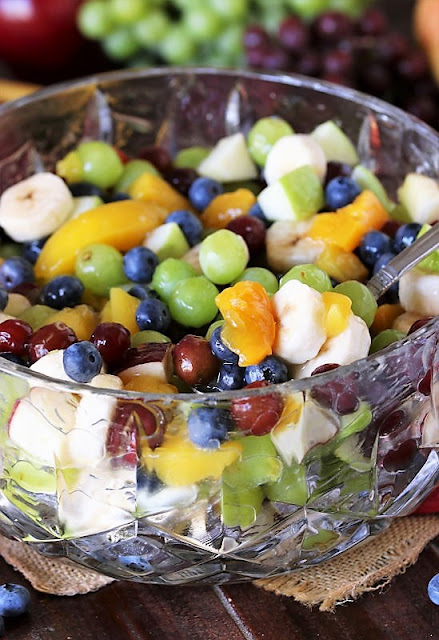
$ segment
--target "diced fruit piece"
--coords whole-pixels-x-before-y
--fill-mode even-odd
[[[223,290],[216,298],[216,303],[225,320],[221,335],[224,342],[232,351],[239,354],[239,365],[244,366],[258,363],[266,356],[272,354],[272,347],[275,337],[275,323],[269,298],[264,288],[257,282],[243,281]]]
[[[256,487],[249,489],[236,490],[223,483],[222,490],[221,510],[223,523],[227,527],[239,527],[243,529],[250,527],[254,522],[262,507],[262,503],[264,498],[264,494],[261,487]]]
[[[338,438],[346,438],[355,433],[363,431],[372,421],[373,417],[373,414],[368,403],[362,402],[355,412],[341,416],[340,421],[340,427],[338,435]]]
[[[326,245],[317,258],[315,264],[332,278],[340,282],[344,282],[348,280],[354,280],[363,281],[367,279],[368,275],[368,271],[359,258],[354,253],[346,251],[335,245]]]
[[[404,311],[403,307],[398,303],[393,304],[384,304],[379,306],[376,311],[373,323],[371,326],[371,331],[373,335],[375,335],[386,329],[392,328],[394,322],[398,316],[402,315]]]
[[[206,158],[202,161],[198,167],[199,175],[211,178],[220,182],[227,182],[252,179],[257,177],[257,170],[252,160],[248,151],[245,139],[242,133],[239,133],[220,139]]]
[[[124,386],[124,390],[137,391],[144,393],[148,393],[173,394],[178,393],[178,389],[173,385],[149,375],[138,374],[133,376]]]
[[[357,435],[353,435],[353,436],[343,440],[342,442],[334,451],[335,456],[344,462],[345,462],[356,471],[361,473],[370,471],[373,462],[361,453]]]
[[[304,165],[284,175],[278,180],[261,191],[258,197],[258,202],[266,218],[270,220],[306,220],[318,212],[324,204],[324,194],[320,180],[309,165]]]
[[[190,247],[183,232],[178,224],[174,222],[168,222],[157,227],[147,234],[143,244],[154,252],[160,261],[166,260],[168,258],[180,258],[188,252]]]
[[[328,162],[333,161],[353,166],[359,162],[359,158],[356,150],[353,144],[339,126],[332,120],[328,120],[315,128],[310,136],[317,141],[322,149]]]
[[[405,178],[403,184],[398,190],[398,196],[400,203],[404,206],[408,213],[411,221],[422,224],[436,222],[439,218],[439,183],[433,178],[419,174],[413,173],[409,173]]]
[[[417,269],[426,272],[435,273],[439,273],[439,250],[437,249],[433,251],[421,261],[417,265]],[[423,224],[416,237],[420,237],[432,228],[430,224]],[[5,313],[11,313],[14,315],[10,310],[5,309]]]
[[[305,551],[311,550],[317,548],[323,550],[334,544],[338,537],[338,534],[333,531],[321,528],[316,534],[307,535],[304,539],[302,543],[302,549]]]
[[[276,482],[266,484],[263,488],[265,495],[269,500],[298,505],[302,506],[305,505],[308,497],[308,489],[306,479],[306,469],[305,465],[294,463],[294,461],[288,466],[284,466],[281,475]]]
[[[139,303],[139,299],[129,294],[121,288],[115,287],[110,290],[110,299],[105,305],[101,312],[101,322],[116,322],[123,325],[132,333],[138,332],[139,328],[136,321],[136,313]]]
[[[312,171],[322,183],[325,177],[327,164],[324,152],[316,140],[309,135],[305,134],[294,134],[287,136],[281,137],[272,147],[267,156],[264,171],[264,176],[268,185],[272,184],[298,168],[305,166],[310,167]]]
[[[232,401],[230,412],[238,428],[242,431],[259,437],[269,433],[278,422],[282,413],[283,407],[283,399],[281,394],[274,391],[264,393],[260,395],[248,395]],[[257,380],[249,384],[243,389],[248,389],[268,386],[267,380]],[[246,369],[245,378],[249,373],[249,369]]]
[[[258,120],[249,131],[247,142],[250,155],[257,164],[262,167],[265,165],[266,159],[269,152],[273,146],[280,138],[294,133],[290,125],[284,119],[274,116],[270,116]]]
[[[352,301],[345,295],[335,292],[323,292],[322,297],[326,312],[325,323],[325,330],[328,338],[334,337],[346,329],[351,313]]]
[[[73,209],[69,217],[72,218],[78,217],[80,215],[85,212],[95,208],[104,204],[104,201],[98,196],[91,195],[89,196],[74,197],[73,202]]]
[[[274,482],[280,477],[283,465],[281,461],[277,456],[276,450],[268,434],[264,436],[248,436],[237,441],[242,445],[242,451],[240,459],[236,461],[225,469],[223,475],[223,482],[235,489],[239,489],[250,488],[264,484],[268,482]]]
[[[28,308],[20,315],[20,319],[26,322],[31,326],[34,331],[38,329],[45,324],[50,321],[49,319],[56,313],[53,308],[49,307],[49,306],[37,304]]]
[[[114,192],[119,193],[126,193],[136,179],[145,173],[149,173],[155,175],[160,175],[152,163],[141,159],[135,159],[128,162],[124,165],[122,174],[114,186]]]
[[[272,270],[277,273],[285,273],[292,267],[297,265],[310,264],[314,263],[325,247],[324,243],[320,241],[315,241],[307,237],[306,233],[310,226],[311,220],[300,221],[288,220],[274,222],[267,230],[265,243],[266,247],[267,263]]]
[[[34,493],[44,493],[55,494],[56,490],[56,478],[54,470],[50,471],[41,467],[41,460],[30,457],[27,459],[20,459],[13,463],[10,467],[5,466],[5,476],[11,478],[13,482],[27,491]]]
[[[149,376],[166,384],[171,378],[172,374],[172,348],[170,343],[145,343],[135,348],[130,348],[125,354],[122,364],[123,369],[118,374],[122,381],[126,384],[135,376]]]
[[[207,147],[193,146],[180,150],[177,154],[174,159],[174,166],[180,168],[190,168],[197,169],[199,165],[210,153],[211,149]]]
[[[392,212],[395,206],[395,205],[389,198],[385,189],[379,179],[375,175],[375,174],[364,166],[360,164],[354,168],[351,177],[363,190],[368,190],[374,193],[377,198],[388,213]]]
[[[247,189],[241,188],[234,191],[221,194],[215,197],[203,211],[200,218],[205,228],[212,229],[221,229],[226,227],[230,221],[242,215],[247,215],[251,208],[256,203],[256,198],[254,194]]]
[[[47,280],[61,274],[73,273],[76,257],[83,248],[90,244],[98,243],[110,245],[122,251],[126,251],[142,243],[145,234],[159,225],[166,215],[162,208],[152,203],[146,203],[128,200],[106,204],[88,211],[73,219],[69,220],[53,233],[44,245],[35,265],[35,274],[38,279]]]
[[[168,182],[159,176],[148,173],[144,173],[133,182],[128,191],[130,196],[136,200],[155,205],[163,209],[167,213],[164,217],[175,210],[186,209],[192,210],[189,201],[176,190],[170,186]]]
[[[352,203],[340,209],[336,212],[320,214],[314,218],[308,233],[309,237],[316,240],[320,240],[328,244],[334,244],[346,251],[352,251],[359,246],[365,233],[373,229],[380,229],[388,219],[388,214],[374,194],[370,191],[363,191]]]
[[[399,285],[399,291],[400,303],[405,310],[427,316],[434,316],[439,314],[439,274],[435,273],[426,273],[415,268],[406,273],[400,278]]]

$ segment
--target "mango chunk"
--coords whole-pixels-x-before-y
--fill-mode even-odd
[[[110,289],[110,297],[108,301],[104,306],[101,312],[100,322],[114,322],[119,323],[126,327],[132,334],[140,331],[136,321],[136,313],[139,303],[139,299],[129,294],[121,288],[115,287]]]
[[[161,177],[147,172],[139,176],[130,187],[128,191],[129,195],[137,201],[141,201],[147,203],[154,203],[166,210],[167,214],[180,209],[187,209],[192,210],[190,202]]]
[[[73,330],[79,340],[89,340],[91,335],[98,324],[98,314],[91,309],[88,305],[82,304],[72,308],[65,308],[59,311],[49,318],[49,323],[58,322],[63,322]]]
[[[58,275],[74,273],[75,260],[79,252],[88,244],[97,243],[108,244],[122,251],[126,251],[142,243],[146,233],[160,225],[164,220],[167,214],[160,206],[151,202],[147,203],[130,200],[125,200],[101,205],[65,222],[46,242],[39,256],[35,266],[35,274],[37,279],[47,281]]]
[[[345,295],[334,292],[323,292],[322,294],[323,302],[325,306],[326,315],[325,324],[325,330],[328,338],[332,338],[341,333],[347,328],[350,316],[352,315],[352,301]]]

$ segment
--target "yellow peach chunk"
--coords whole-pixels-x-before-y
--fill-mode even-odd
[[[104,306],[101,312],[101,322],[116,322],[121,324],[127,328],[132,333],[138,332],[139,328],[136,321],[136,313],[139,303],[139,299],[129,294],[121,288],[116,287],[110,289],[110,299]]]
[[[256,196],[249,190],[244,188],[240,188],[232,192],[227,192],[216,196],[208,206],[204,210],[201,215],[201,219],[205,228],[216,229],[225,228],[229,222],[239,216],[247,214],[250,209],[256,202]]]
[[[124,390],[137,391],[147,393],[156,393],[173,394],[178,393],[178,389],[173,385],[165,382],[151,375],[134,375],[124,386]]]
[[[136,200],[148,203],[154,203],[164,209],[169,213],[181,209],[187,209],[192,210],[190,202],[161,177],[147,172],[137,178],[130,187],[128,191],[130,196]]]
[[[35,274],[37,279],[47,281],[58,275],[74,273],[75,260],[80,251],[89,244],[96,243],[108,244],[122,251],[126,251],[142,243],[146,233],[160,225],[168,213],[156,204],[130,200],[124,200],[101,205],[67,221],[52,234],[45,244],[35,264]]]
[[[73,330],[79,340],[89,340],[98,323],[98,315],[92,308],[85,304],[81,304],[73,308],[65,308],[59,311],[49,318],[49,323],[58,322],[63,322]]]
[[[349,319],[352,314],[352,301],[345,295],[335,292],[323,292],[322,297],[326,312],[325,325],[325,329],[328,339],[341,333],[347,328]]]

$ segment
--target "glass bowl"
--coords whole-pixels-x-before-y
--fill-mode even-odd
[[[318,376],[264,388],[221,393],[164,395],[102,389],[52,379],[1,359],[0,368],[1,463],[0,530],[4,535],[24,541],[43,554],[63,556],[115,578],[162,584],[218,583],[266,577],[305,567],[332,557],[385,528],[392,518],[410,514],[439,481],[439,427],[437,422],[439,321],[435,320],[376,355]],[[348,89],[302,77],[204,69],[165,69],[109,73],[50,88],[0,108],[0,190],[43,168],[53,171],[56,161],[85,138],[109,141],[133,156],[146,145],[158,144],[172,152],[191,145],[210,145],[223,135],[247,131],[256,119],[274,113],[288,120],[298,132],[308,132],[324,120],[335,119],[357,146],[362,163],[377,172],[392,195],[410,170],[439,178],[439,135],[420,121],[383,102]],[[196,449],[187,439],[187,416],[194,407],[202,408],[203,419],[210,420],[218,411],[229,420],[245,400],[258,418],[275,406],[283,410],[272,434],[252,437],[231,426],[228,441],[215,450]],[[165,443],[153,450],[147,444],[152,423],[155,431],[165,431]]]

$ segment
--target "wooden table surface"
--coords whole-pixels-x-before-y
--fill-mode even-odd
[[[430,544],[421,555],[417,564],[395,579],[384,591],[365,594],[356,601],[337,607],[336,613],[322,613],[315,609],[310,609],[288,598],[274,595],[250,584],[243,584],[210,588],[150,586],[126,582],[115,582],[95,593],[72,597],[60,597],[47,595],[31,590],[32,600],[30,613],[20,618],[6,620],[6,638],[16,640],[315,640],[437,640],[439,636],[439,606],[432,604],[427,595],[427,583],[439,569],[439,545]],[[31,588],[25,579],[0,559],[0,582],[16,582]]]

